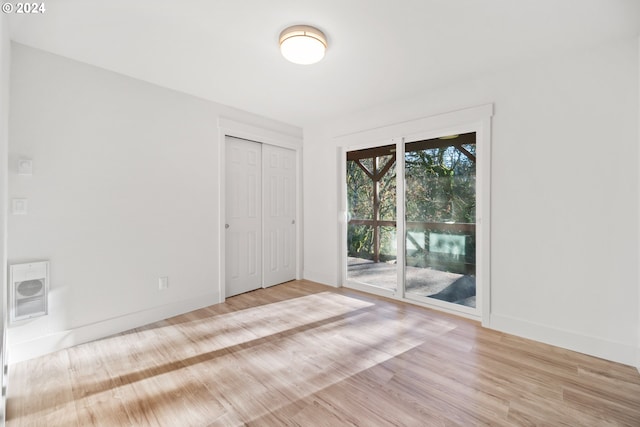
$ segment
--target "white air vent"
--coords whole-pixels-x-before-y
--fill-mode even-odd
[[[46,261],[21,264],[15,264],[10,266],[10,321],[13,322],[39,316],[46,315],[48,311],[49,264],[50,263]]]

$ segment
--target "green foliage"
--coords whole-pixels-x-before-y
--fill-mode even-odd
[[[364,171],[359,167],[355,161],[347,161],[347,184],[348,208],[351,218],[364,219],[373,219],[373,185],[371,181]]]
[[[373,259],[373,227],[362,225],[348,225],[348,254],[351,256],[367,259]]]
[[[406,215],[408,221],[475,223],[475,163],[454,147],[449,147],[409,152],[405,156],[406,198]],[[475,155],[475,145],[467,145],[465,148]]]
[[[412,151],[411,144],[407,144],[405,158],[406,221],[410,222],[431,223],[475,223],[475,192],[476,168],[475,161],[454,146]],[[355,161],[347,161],[347,175],[348,207],[350,219],[373,220],[374,207],[373,207],[375,184]],[[395,164],[380,180],[378,185],[379,203],[379,220],[395,220],[396,206],[396,169]],[[350,224],[348,228],[348,255],[371,259],[373,251],[373,227],[366,225],[356,225]],[[381,254],[395,258],[395,227],[381,227]],[[423,259],[415,263],[423,263],[430,257],[436,259],[436,255],[427,253],[429,246],[429,230],[413,231],[425,234],[416,242],[418,249],[408,255]],[[466,263],[475,262],[475,234],[466,233]],[[364,159],[360,162],[369,172],[373,173],[375,159]],[[390,160],[391,156],[377,157],[377,171]],[[462,147],[474,157],[476,152],[475,144],[467,144]],[[439,229],[439,233],[447,232]]]

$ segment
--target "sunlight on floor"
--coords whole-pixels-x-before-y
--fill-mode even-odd
[[[193,312],[196,319],[182,322],[172,319],[105,339],[75,347],[58,353],[60,360],[58,375],[64,376],[64,360],[67,356],[72,370],[69,374],[81,385],[66,395],[34,402],[31,413],[34,421],[46,410],[54,424],[63,423],[67,409],[77,412],[81,423],[97,414],[122,412],[144,424],[175,422],[182,425],[214,422],[235,424],[239,413],[256,419],[281,407],[346,379],[424,343],[426,339],[444,334],[456,326],[446,323],[418,324],[401,313],[391,312],[384,318],[369,310],[374,304],[355,298],[328,292],[314,294],[221,314]],[[55,380],[43,383],[42,396],[55,396]],[[24,396],[12,394],[10,403],[14,404]],[[179,420],[174,419],[176,413],[185,415]],[[42,376],[52,367],[43,368]],[[20,422],[29,424],[29,420],[23,418]],[[205,387],[209,393],[198,392]],[[389,317],[395,317],[390,327]]]

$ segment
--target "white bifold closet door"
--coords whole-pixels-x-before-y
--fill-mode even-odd
[[[296,266],[295,261],[295,212],[296,208],[295,191],[295,151],[226,136],[226,214],[225,221],[226,237],[225,260],[225,297],[231,296],[295,279]]]

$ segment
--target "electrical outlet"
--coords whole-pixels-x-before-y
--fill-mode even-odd
[[[167,289],[169,286],[168,281],[168,277],[164,276],[159,278],[159,282],[158,284],[159,290]]]

